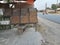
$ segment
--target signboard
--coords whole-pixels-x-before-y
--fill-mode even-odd
[[[2,25],[6,25],[10,24],[10,21],[0,21],[1,26]]]

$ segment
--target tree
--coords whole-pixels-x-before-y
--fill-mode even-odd
[[[56,4],[52,4],[51,8],[56,11],[55,12],[56,14],[57,5]]]

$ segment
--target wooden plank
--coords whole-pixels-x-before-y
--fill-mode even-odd
[[[4,9],[4,14],[2,15],[7,16],[11,16],[12,14],[12,9],[10,8],[6,8],[8,9]]]
[[[37,14],[36,9],[32,8],[30,8],[30,23],[37,23],[38,19],[37,21]]]
[[[28,13],[27,15],[21,17],[21,23],[29,23],[28,17]]]
[[[22,8],[21,11],[21,23],[25,23],[23,24],[28,23],[29,23],[28,18],[28,9],[26,8]]]
[[[13,10],[13,15],[20,15],[20,8],[16,8],[14,9]]]
[[[11,20],[11,24],[19,24],[19,16],[13,16],[9,19]]]

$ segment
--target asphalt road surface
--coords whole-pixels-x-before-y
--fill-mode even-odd
[[[38,16],[43,18],[46,19],[47,19],[56,23],[60,24],[60,15],[52,14],[45,14],[43,15],[42,13],[38,13]]]

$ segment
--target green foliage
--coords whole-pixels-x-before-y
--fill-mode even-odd
[[[9,3],[11,1],[9,0],[5,0]]]
[[[57,5],[56,4],[52,4],[51,8],[54,10],[58,9],[57,8]]]

